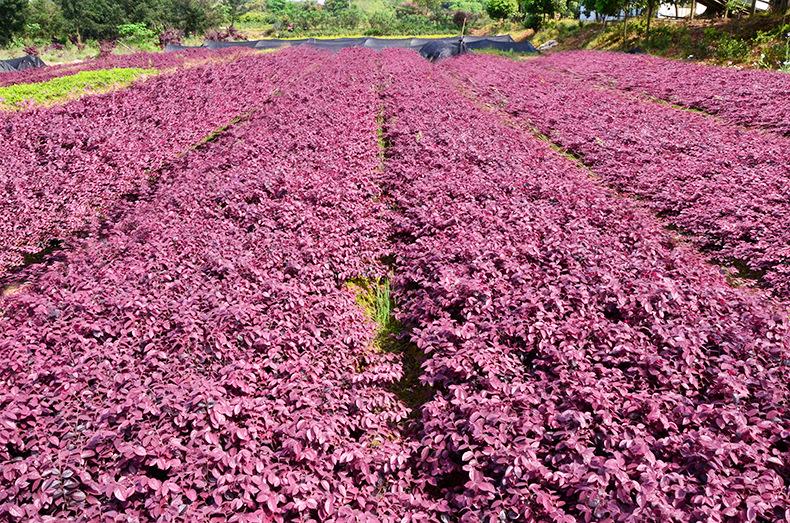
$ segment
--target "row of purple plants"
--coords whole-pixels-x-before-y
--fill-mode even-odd
[[[786,314],[758,296],[728,286],[718,271],[671,237],[641,206],[608,191],[576,164],[460,93],[457,75],[472,66],[493,69],[490,59],[478,56],[447,71],[406,50],[325,52],[301,48],[213,67],[194,88],[177,73],[153,79],[188,107],[134,112],[129,101],[141,87],[92,100],[124,120],[106,134],[82,121],[91,104],[39,112],[84,129],[61,135],[66,150],[82,149],[76,157],[59,157],[58,140],[32,126],[17,129],[26,142],[47,144],[36,168],[58,184],[53,162],[78,174],[96,165],[125,166],[133,192],[112,189],[96,200],[85,196],[113,182],[109,174],[74,197],[101,208],[104,222],[73,237],[48,265],[24,268],[0,300],[0,480],[0,520],[315,521],[777,521],[789,516],[786,367],[790,343]],[[404,395],[406,360],[375,345],[375,331],[345,283],[359,277],[377,278],[392,269],[396,316],[425,358],[419,377],[432,393],[421,407]],[[207,119],[242,111],[249,116],[183,156],[183,143],[164,154],[152,141],[150,157],[137,144],[126,149],[108,135],[127,133],[134,144],[177,122],[192,125],[201,106]],[[73,209],[62,208],[54,220],[72,220]]]
[[[5,114],[0,121],[5,131],[0,142],[0,155],[4,160],[0,173],[3,205],[0,209],[0,278],[10,269],[21,265],[28,258],[46,248],[52,240],[67,240],[75,235],[97,231],[107,219],[108,207],[121,198],[133,200],[144,196],[159,175],[158,171],[217,129],[227,125],[273,93],[274,87],[267,81],[277,67],[267,67],[281,59],[244,57],[235,62],[204,65],[150,78],[127,89],[102,95],[87,97],[59,106]]]
[[[401,217],[395,230],[397,262],[395,286],[399,315],[426,356],[422,379],[434,389],[434,398],[422,407],[414,468],[421,488],[441,512],[461,521],[779,521],[787,516],[788,429],[786,364],[790,347],[786,315],[746,293],[728,286],[719,273],[686,247],[676,245],[652,217],[628,199],[615,196],[545,144],[463,98],[445,72],[407,51],[396,51],[384,59],[386,132],[385,187]],[[484,73],[501,70],[488,58],[468,57],[457,68]]]
[[[790,135],[790,75],[776,71],[742,70],[712,66],[695,63],[674,61],[654,56],[592,51],[575,51],[554,54],[540,59],[541,65],[572,73],[583,80],[615,85],[620,88],[645,94],[690,108],[697,109],[720,116],[730,122],[742,125],[767,129],[785,135]]]
[[[380,274],[386,228],[374,178],[380,163],[375,125],[380,103],[375,88],[374,53],[358,50],[335,55],[304,49],[284,53],[277,71],[291,79],[251,117],[165,174],[151,200],[137,202],[103,237],[83,239],[26,288],[0,302],[0,354],[6,363],[0,371],[0,516],[21,521],[41,518],[116,521],[351,521],[398,520],[407,506],[419,507],[417,496],[410,491],[412,470],[399,430],[408,410],[387,387],[402,376],[396,355],[371,351],[372,328],[343,282],[358,276]],[[241,63],[253,76],[265,77],[273,64],[265,58],[252,58]]]
[[[147,53],[143,52],[120,55],[112,55],[76,63],[58,65],[0,74],[0,87],[15,84],[40,82],[63,76],[74,74],[81,71],[125,67],[164,69],[176,68],[202,62],[229,60],[238,55],[250,52],[248,49],[238,48],[220,50],[192,49],[170,53]]]
[[[757,281],[782,301],[790,299],[790,199],[790,139],[771,134],[744,130],[704,116],[632,98],[616,91],[596,87],[561,72],[547,70],[536,64],[521,64],[492,57],[473,57],[454,61],[447,66],[484,101],[502,109],[520,123],[535,127],[553,141],[579,157],[611,186],[636,196],[673,226],[691,235],[695,244],[718,262],[737,267],[736,276]]]

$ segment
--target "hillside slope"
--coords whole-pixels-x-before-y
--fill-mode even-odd
[[[790,70],[790,17],[764,14],[740,19],[716,20],[673,21],[657,20],[652,21],[650,35],[646,35],[645,18],[628,20],[626,32],[621,22],[579,24],[577,20],[563,20],[552,22],[536,33],[532,41],[536,46],[553,39],[559,42],[555,50],[587,49],[610,50],[640,50],[669,58],[682,59],[690,58],[725,65]]]

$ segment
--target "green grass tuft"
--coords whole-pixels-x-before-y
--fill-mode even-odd
[[[412,417],[419,416],[419,408],[432,398],[432,390],[420,382],[419,378],[422,372],[421,366],[426,358],[425,354],[406,336],[404,326],[393,316],[394,304],[391,294],[390,283],[387,278],[370,279],[366,278],[356,278],[346,283],[347,288],[353,292],[357,303],[368,319],[375,323],[376,329],[372,345],[375,352],[400,354],[402,359],[403,377],[399,382],[393,384],[389,389],[412,410]]]
[[[0,109],[16,109],[23,108],[27,102],[46,106],[78,98],[85,95],[101,93],[127,86],[136,80],[146,75],[156,74],[158,71],[151,69],[129,68],[116,68],[112,69],[82,71],[72,75],[54,78],[43,82],[9,85],[5,87],[0,87]]]
[[[376,134],[378,147],[379,167],[383,172],[386,152],[389,147],[389,142],[387,138],[385,130],[386,120],[384,109],[382,106],[376,116]]]
[[[397,331],[397,322],[391,313],[393,305],[390,290],[390,284],[388,278],[378,279],[355,278],[347,283],[347,287],[354,293],[356,301],[368,319],[376,325],[376,333],[374,339],[374,347],[381,351],[383,343],[385,346],[390,335]]]

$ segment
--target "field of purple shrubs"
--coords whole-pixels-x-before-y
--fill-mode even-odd
[[[493,105],[527,128],[536,128],[553,142],[580,158],[598,176],[615,189],[638,197],[655,213],[684,234],[714,261],[734,268],[733,275],[752,281],[786,302],[790,301],[790,179],[790,138],[732,126],[704,115],[632,98],[616,90],[598,87],[546,66],[542,60],[514,67],[512,63],[487,57],[464,57],[447,63],[447,68],[469,86],[482,102]]]
[[[788,417],[790,265],[790,149],[783,124],[725,103],[687,103],[712,114],[692,113],[654,100],[663,94],[627,83],[631,57],[556,55],[526,62],[473,54],[433,65],[412,51],[351,49],[335,53],[296,47],[272,54],[174,55],[128,59],[163,71],[123,89],[58,105],[0,113],[0,191],[0,521],[53,521],[672,522],[786,521],[790,516],[790,421]],[[768,73],[724,73],[720,77],[780,89],[783,78]],[[74,71],[62,70],[0,80],[29,83]],[[644,62],[664,84],[681,77],[661,72],[661,62]]]
[[[694,63],[684,63],[647,55],[635,55],[588,51],[580,51],[556,54],[541,61],[542,66],[570,73],[580,79],[615,86],[621,89],[654,97],[688,108],[701,110],[738,125],[765,129],[785,135],[790,135],[790,75],[777,71],[739,70]]]

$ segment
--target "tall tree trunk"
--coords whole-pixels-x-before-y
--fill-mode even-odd
[[[623,32],[623,38],[622,36],[623,43],[623,47],[624,49],[626,47],[627,35],[628,9],[628,4],[626,3],[624,7],[624,11]]]
[[[751,13],[753,16],[756,12],[757,0],[752,0],[751,9]]]
[[[690,19],[693,20],[695,19],[696,13],[696,0],[691,0],[691,6]]]
[[[650,30],[651,20],[653,16],[654,0],[648,0],[647,5],[648,10],[647,11],[646,35],[646,38],[649,39],[650,34]]]

